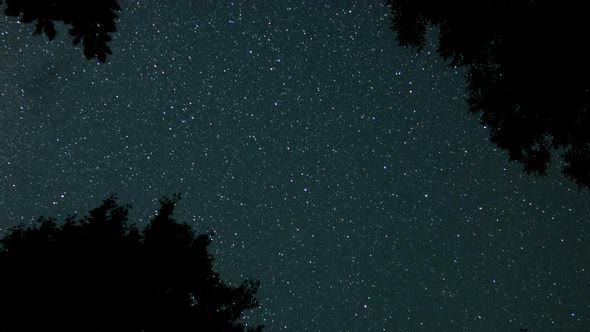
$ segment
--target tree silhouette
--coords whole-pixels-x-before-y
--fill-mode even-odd
[[[6,4],[5,15],[19,17],[19,21],[23,23],[35,23],[34,34],[45,34],[50,40],[54,39],[57,33],[54,22],[61,22],[70,27],[68,32],[73,38],[74,46],[82,42],[84,55],[89,59],[95,58],[102,62],[106,62],[107,54],[113,54],[108,44],[112,39],[111,34],[117,31],[115,21],[118,17],[117,12],[122,11],[117,0],[88,0],[84,1],[74,0],[5,0]]]
[[[117,206],[116,197],[112,196],[83,218],[68,217],[61,226],[53,218],[40,218],[38,227],[15,227],[1,241],[3,247],[0,256],[0,332],[30,331],[107,331],[169,331],[260,332],[263,326],[247,327],[241,322],[242,312],[259,306],[255,297],[259,284],[248,279],[236,288],[224,284],[212,266],[213,259],[208,250],[211,235],[195,235],[188,224],[178,223],[172,217],[175,205],[179,196],[161,199],[159,212],[141,233],[136,227],[127,225],[129,206]]]
[[[438,51],[441,57],[449,61],[452,66],[466,66],[469,97],[468,101],[470,112],[481,114],[481,123],[491,128],[491,141],[509,153],[510,160],[522,162],[525,172],[544,176],[551,159],[551,150],[558,150],[562,154],[565,166],[562,171],[581,188],[590,188],[590,61],[590,51],[586,45],[589,31],[588,14],[581,3],[573,2],[563,3],[529,0],[490,0],[480,1],[458,0],[443,1],[431,0],[387,0],[386,5],[391,9],[391,28],[395,31],[398,44],[421,49],[425,44],[427,31],[432,25],[439,28]]]

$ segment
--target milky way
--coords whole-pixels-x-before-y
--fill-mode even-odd
[[[85,60],[80,49],[72,47],[63,28],[55,42],[31,36],[32,28],[2,17],[0,47],[3,61],[0,65],[0,228],[32,222],[40,215],[64,217],[71,213],[83,214],[112,193],[133,206],[131,218],[144,225],[155,212],[158,198],[179,192],[184,196],[175,215],[201,232],[217,231],[212,248],[222,278],[234,284],[248,277],[262,281],[259,296],[262,306],[247,319],[266,325],[266,331],[514,331],[525,326],[531,331],[578,331],[590,326],[588,249],[590,198],[562,176],[556,164],[547,178],[526,176],[487,140],[488,132],[466,108],[463,69],[447,67],[431,47],[419,52],[397,47],[384,6],[378,1],[329,1],[322,6],[310,1],[200,1],[190,5],[180,1],[158,2],[149,0],[125,2],[107,65]]]

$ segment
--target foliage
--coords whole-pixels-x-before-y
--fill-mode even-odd
[[[74,46],[82,42],[84,55],[89,59],[95,58],[102,62],[106,62],[107,54],[112,54],[108,44],[112,39],[111,34],[116,32],[116,20],[121,9],[117,0],[88,0],[84,1],[72,0],[6,0],[5,15],[17,17],[21,23],[35,23],[34,34],[45,34],[50,40],[54,39],[57,33],[54,22],[61,22],[70,27],[68,32],[73,38]]]
[[[581,188],[590,188],[590,61],[590,49],[585,45],[588,33],[588,13],[580,2],[558,3],[533,0],[486,0],[480,1],[458,0],[443,1],[431,0],[386,0],[391,12],[391,27],[395,32],[400,45],[421,49],[425,45],[427,32],[431,26],[438,27],[439,34],[438,53],[445,59],[450,61],[451,66],[466,66],[469,96],[468,103],[471,112],[481,114],[481,123],[491,128],[491,140],[500,148],[508,151],[510,159],[523,163],[525,172],[545,176],[554,149],[562,152],[565,165],[562,171]]]
[[[190,226],[184,223],[177,223],[172,216],[178,197],[161,199],[159,212],[141,233],[136,227],[127,225],[129,206],[118,206],[115,196],[111,196],[81,220],[69,216],[61,226],[53,218],[39,218],[37,227],[18,227],[11,230],[1,241],[3,247],[0,256],[0,332],[27,331],[179,331],[260,332],[261,326],[247,328],[241,321],[242,312],[259,306],[255,296],[259,283],[247,280],[237,287],[230,287],[222,282],[212,266],[213,259],[208,250],[212,235],[195,235]]]

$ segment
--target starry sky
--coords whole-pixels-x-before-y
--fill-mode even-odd
[[[160,197],[178,192],[184,195],[176,210],[177,219],[193,225],[200,232],[217,231],[211,248],[223,280],[234,284],[248,277],[261,281],[260,308],[247,314],[246,321],[265,324],[267,331],[514,331],[581,331],[590,328],[590,196],[561,175],[556,163],[547,178],[527,176],[487,139],[489,133],[466,108],[464,70],[447,66],[430,46],[420,53],[398,47],[382,1],[358,0],[314,2],[307,0],[165,1],[125,1],[112,46],[114,54],[105,65],[84,59],[80,49],[72,47],[63,28],[55,42],[31,35],[32,27],[1,16],[0,20],[0,233],[19,223],[32,223],[40,215],[60,217],[88,212],[111,193],[117,193],[122,203],[132,203],[131,217],[142,227],[155,214]]]

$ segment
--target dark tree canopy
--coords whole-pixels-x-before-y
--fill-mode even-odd
[[[38,227],[18,227],[13,229],[1,240],[0,263],[0,332],[28,331],[95,332],[121,331],[132,332],[167,331],[258,332],[262,330],[261,326],[247,328],[241,321],[242,312],[259,306],[255,297],[259,283],[247,280],[237,287],[230,287],[222,282],[212,266],[213,259],[208,250],[210,235],[195,235],[188,224],[176,222],[172,216],[177,197],[162,199],[159,213],[142,232],[127,224],[128,206],[118,206],[114,196],[108,199],[82,219],[69,218],[59,226],[53,218],[40,218]]]
[[[468,103],[471,112],[481,114],[481,123],[491,128],[491,140],[500,148],[508,151],[510,160],[521,162],[526,173],[544,175],[551,160],[552,150],[562,153],[564,161],[563,172],[581,188],[590,188],[590,48],[586,46],[590,32],[590,15],[583,2],[557,2],[534,0],[448,0],[386,0],[392,15],[391,28],[395,31],[400,45],[420,49],[425,45],[427,31],[432,25],[439,28],[438,53],[453,66],[466,66],[469,96]]]
[[[111,40],[111,34],[116,31],[117,12],[122,11],[117,0],[87,0],[83,1],[77,0],[5,0],[6,4],[5,15],[19,17],[22,23],[35,23],[34,34],[45,34],[50,40],[54,39],[57,33],[54,22],[62,22],[69,27],[69,33],[73,38],[74,46],[82,42],[84,55],[89,59],[95,58],[102,62],[106,62],[107,55],[112,53],[108,44]]]

